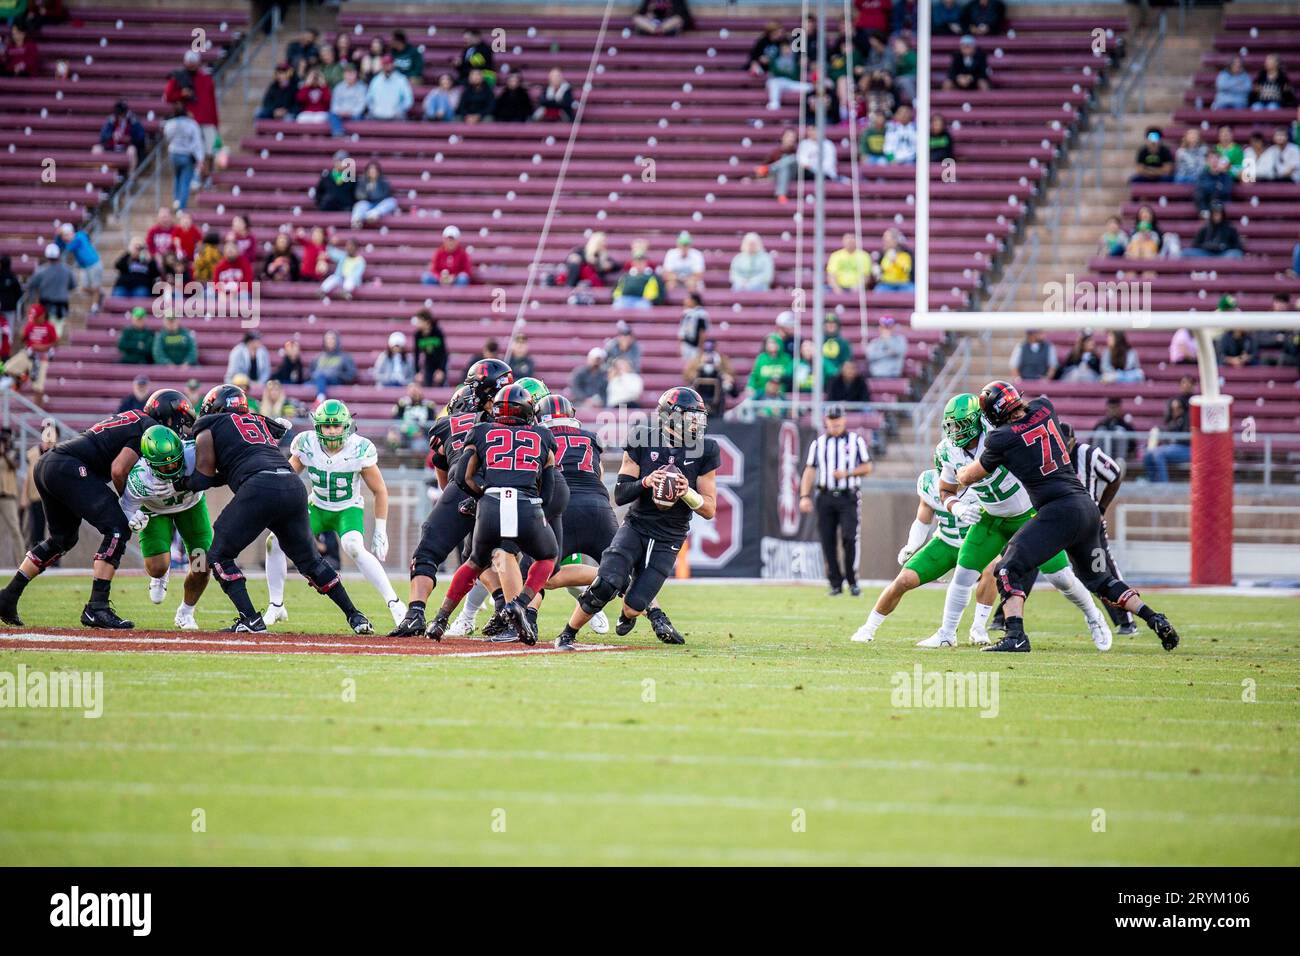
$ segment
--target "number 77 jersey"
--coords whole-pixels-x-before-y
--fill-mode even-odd
[[[998,466],[985,478],[970,486],[970,492],[979,500],[981,508],[987,513],[996,517],[1015,517],[1029,512],[1032,508],[1030,497],[1021,483],[1004,467]],[[940,479],[944,484],[957,485],[956,473],[958,469],[978,459],[984,451],[988,432],[981,435],[972,455],[947,439],[942,439],[936,447],[936,461],[940,467]]]
[[[378,452],[372,441],[358,434],[349,435],[341,449],[333,455],[326,454],[314,431],[304,431],[295,436],[291,445],[291,453],[302,463],[311,483],[310,501],[315,507],[330,511],[342,511],[350,508],[363,506],[360,473],[363,469],[378,464]]]

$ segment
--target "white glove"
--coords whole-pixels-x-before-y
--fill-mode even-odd
[[[144,530],[150,519],[150,515],[141,510],[130,515],[128,521],[130,529],[133,533],[138,533]]]
[[[288,417],[275,417],[273,420],[288,432],[293,431],[293,423]]]
[[[898,553],[897,558],[898,564],[901,566],[905,565],[916,552],[917,548],[906,544]]]
[[[957,519],[960,524],[967,526],[973,525],[979,521],[982,514],[982,509],[977,501],[963,501],[959,500],[953,502],[950,513]]]
[[[386,519],[376,519],[372,540],[372,550],[375,556],[382,562],[386,560],[389,544],[386,529]]]

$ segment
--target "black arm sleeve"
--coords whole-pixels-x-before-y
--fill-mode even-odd
[[[449,473],[448,478],[468,494],[476,498],[482,497],[482,491],[473,489],[467,480],[467,462],[470,456],[462,453]]]
[[[203,491],[224,483],[221,479],[215,476],[208,476],[196,471],[174,482],[174,487],[181,491]]]
[[[551,515],[551,506],[556,494],[556,469],[552,467],[545,467],[542,472],[540,480],[540,493],[543,504],[543,510],[546,515]]]
[[[283,437],[287,433],[288,429],[274,419],[266,416],[261,416],[268,430],[277,441]]]
[[[619,505],[627,505],[636,501],[639,497],[642,490],[640,479],[626,475],[620,474],[617,479],[614,495],[615,503]]]

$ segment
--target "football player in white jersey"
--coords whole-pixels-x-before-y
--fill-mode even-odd
[[[170,571],[171,549],[174,533],[179,533],[190,560],[190,570],[184,582],[184,598],[175,615],[174,624],[180,629],[193,630],[198,628],[194,615],[195,606],[209,579],[206,562],[213,538],[213,530],[203,492],[178,491],[172,484],[177,478],[194,470],[194,442],[183,440],[167,426],[154,425],[141,435],[141,457],[128,473],[119,502],[132,530],[138,534],[146,571],[150,577],[149,594],[153,604],[159,604],[165,599]]]
[[[367,581],[382,595],[396,624],[406,616],[406,606],[397,596],[382,563],[388,552],[387,532],[388,494],[378,462],[378,451],[370,440],[356,433],[350,412],[343,401],[327,398],[312,414],[313,430],[301,432],[291,442],[289,464],[299,474],[305,470],[311,479],[308,513],[313,536],[330,530],[338,534],[342,551],[353,560]],[[284,586],[288,563],[273,534],[267,538],[267,578],[271,601],[263,616],[268,627],[288,618],[284,605]],[[365,550],[363,500],[360,485],[363,481],[375,498],[375,527],[372,539],[373,554]]]

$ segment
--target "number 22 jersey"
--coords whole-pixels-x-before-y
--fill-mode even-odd
[[[484,422],[475,426],[464,443],[464,453],[473,448],[477,454],[477,480],[484,489],[508,487],[520,489],[525,494],[540,495],[542,475],[549,457],[556,452],[557,444],[549,429],[541,426],[512,425],[493,422]]]

